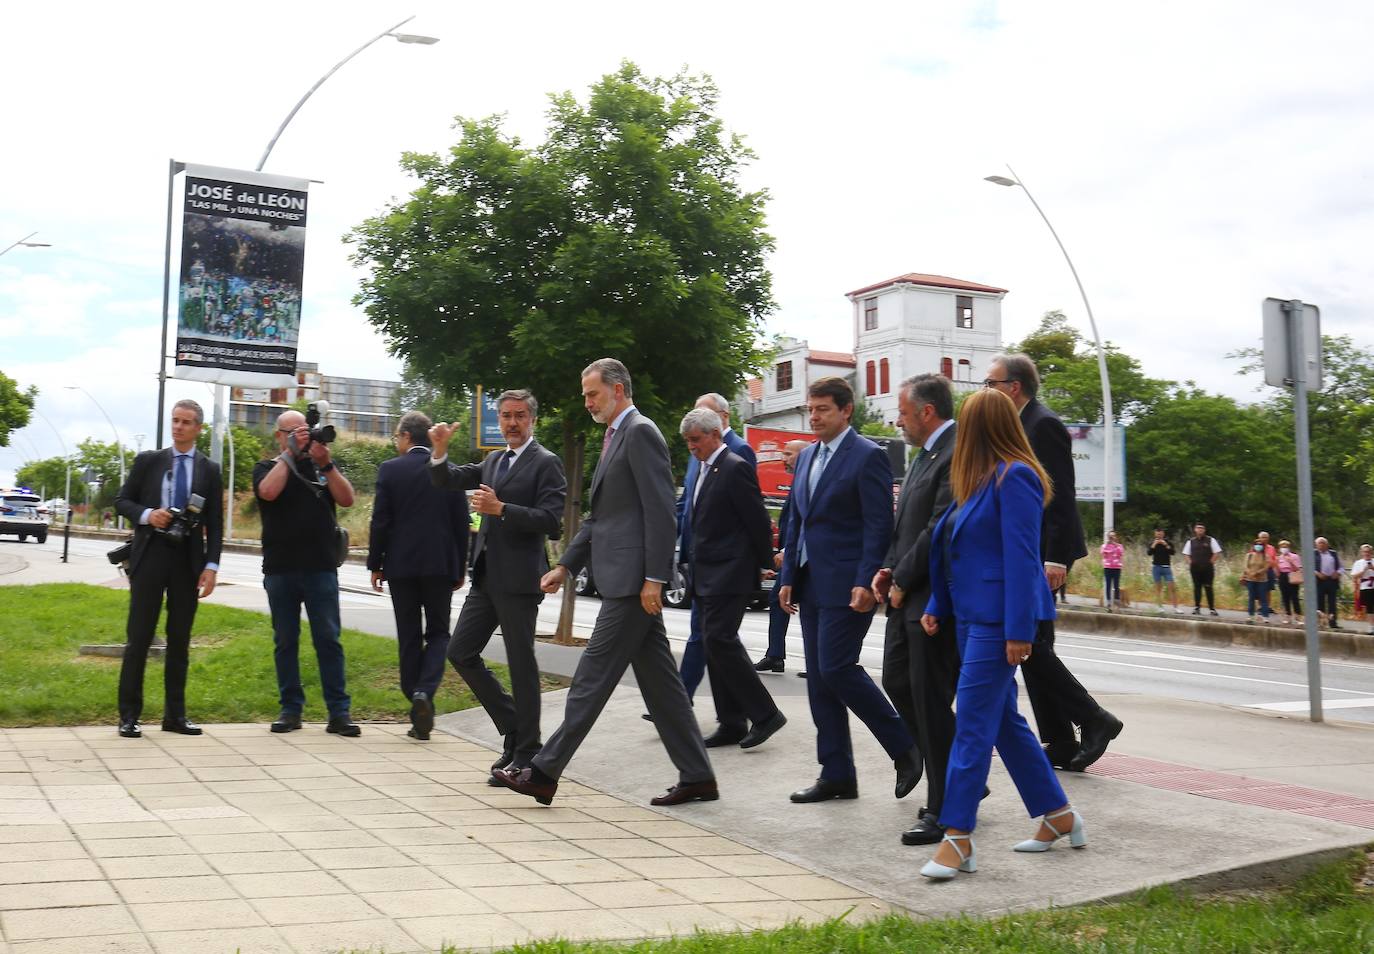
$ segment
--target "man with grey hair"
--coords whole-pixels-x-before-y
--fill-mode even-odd
[[[447,422],[434,425],[429,477],[433,485],[461,499],[464,491],[473,491],[473,507],[483,518],[473,549],[472,582],[449,647],[449,658],[503,736],[503,749],[492,770],[525,767],[540,748],[541,691],[539,670],[534,648],[538,608],[544,597],[539,582],[548,569],[547,540],[560,536],[566,489],[565,469],[559,458],[533,438],[539,404],[530,390],[506,390],[497,397],[498,420],[507,447],[492,452],[480,463],[458,465],[447,460],[453,429]],[[510,674],[511,692],[507,692],[483,661],[482,654],[499,626]]]
[[[461,494],[446,494],[433,486],[429,476],[431,418],[416,410],[402,415],[394,434],[398,456],[382,463],[378,469],[367,564],[373,589],[381,593],[384,581],[390,591],[397,632],[400,690],[411,706],[409,737],[427,741],[433,726],[435,694],[444,675],[452,593],[463,585],[468,541],[467,499]]]
[[[556,566],[541,578],[542,591],[554,594],[569,577],[590,564],[602,601],[596,624],[579,661],[567,696],[564,722],[526,767],[515,765],[492,772],[498,782],[545,805],[551,803],[563,771],[594,724],[627,669],[631,667],[668,754],[679,771],[679,782],[651,801],[656,807],[719,798],[714,773],[668,644],[662,614],[662,588],[673,572],[673,484],[667,445],[657,427],[633,407],[630,373],[620,361],[605,357],[589,364],[580,378],[584,404],[594,420],[607,426],[589,494],[591,512]]]
[[[1025,354],[1003,354],[991,361],[984,386],[1000,390],[1013,400],[1032,449],[1051,481],[1053,496],[1042,517],[1041,553],[1048,585],[1053,593],[1063,585],[1074,561],[1088,554],[1077,506],[1071,437],[1059,417],[1037,400],[1040,381],[1035,362]],[[1022,665],[1023,678],[1041,738],[1052,765],[1081,772],[1103,755],[1109,743],[1122,731],[1123,723],[1096,702],[1068,669],[1054,650],[1055,627],[1053,619],[1040,622],[1033,656]],[[1075,724],[1081,729],[1081,741],[1074,733]]]
[[[771,523],[761,495],[755,469],[724,445],[718,413],[710,408],[694,408],[683,419],[679,428],[693,457],[700,465],[693,495],[685,500],[685,521],[692,528],[691,547],[679,555],[688,567],[687,578],[694,608],[700,615],[705,655],[719,728],[703,741],[707,748],[737,744],[742,748],[757,747],[787,722],[764,686],[737,634],[751,593],[757,589],[761,572],[772,565]]]
[[[955,731],[953,707],[960,668],[954,618],[943,618],[934,636],[926,634],[920,622],[930,595],[929,564],[931,534],[953,498],[950,483],[950,468],[956,436],[952,389],[946,376],[924,373],[904,380],[898,391],[898,426],[908,447],[919,449],[909,464],[897,503],[892,541],[872,585],[876,602],[888,604],[882,685],[920,747],[924,761],[928,795],[914,826],[901,834],[903,845],[934,844],[945,834],[937,822],[943,805],[946,772]]]
[[[187,719],[184,696],[189,659],[189,641],[199,599],[208,597],[215,589],[221,546],[222,484],[220,468],[195,449],[203,423],[203,411],[197,402],[187,399],[175,402],[171,412],[172,447],[139,453],[118,494],[115,506],[135,527],[128,572],[130,599],[118,696],[120,737],[140,738],[145,665],[165,596],[167,609],[162,730],[187,735],[202,735],[200,727]]]
[[[690,611],[688,641],[684,647],[680,671],[689,699],[693,697],[706,671],[705,656],[702,643],[701,616],[694,604]],[[756,467],[757,461],[754,449],[730,427],[730,406],[728,400],[720,393],[708,392],[697,399],[693,408],[712,411],[718,416],[724,445],[731,452],[742,458],[751,467]],[[689,552],[692,544],[692,528],[687,515],[686,503],[695,493],[701,465],[697,458],[690,455],[683,484],[683,496],[676,502],[679,553]]]

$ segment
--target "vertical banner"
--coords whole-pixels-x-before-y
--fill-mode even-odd
[[[1103,426],[1099,424],[1065,423],[1070,436],[1075,470],[1076,497],[1079,502],[1104,501],[1104,449]],[[1126,464],[1125,429],[1122,425],[1113,424],[1113,455],[1115,459],[1113,468],[1114,502],[1123,503],[1127,500],[1126,489]]]
[[[184,208],[179,280],[175,378],[251,387],[290,387],[296,384],[296,359],[301,309],[308,180],[189,164],[185,166]]]
[[[476,449],[484,452],[506,448],[506,440],[501,429],[499,417],[499,409],[496,398],[501,392],[491,392],[479,386],[474,393],[474,438]]]

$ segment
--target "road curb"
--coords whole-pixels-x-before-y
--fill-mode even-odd
[[[1270,624],[1241,624],[1207,620],[1152,617],[1129,614],[1060,609],[1058,616],[1059,627],[1069,629],[1079,627],[1096,636],[1138,637],[1158,641],[1188,643],[1221,647],[1236,647],[1302,653],[1306,649],[1305,630]],[[1374,636],[1355,632],[1322,630],[1319,634],[1322,655],[1374,660]]]

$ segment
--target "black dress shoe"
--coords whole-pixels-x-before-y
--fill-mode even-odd
[[[910,846],[935,844],[942,840],[945,830],[938,822],[935,815],[923,807],[914,826],[900,835],[901,844]]]
[[[118,733],[120,737],[127,738],[140,738],[142,735],[140,724],[135,720],[121,722],[118,727]]]
[[[858,795],[857,782],[852,780],[840,782],[818,779],[813,785],[807,788],[791,793],[790,800],[795,803],[812,803],[835,799],[856,799]]]
[[[182,716],[178,719],[164,719],[161,726],[162,731],[191,736],[198,736],[203,734],[201,727]]]
[[[1118,736],[1123,728],[1123,722],[1102,708],[1091,721],[1081,727],[1081,747],[1070,763],[1070,770],[1081,772],[1094,763],[1104,754],[1110,742]]]
[[[351,716],[347,713],[336,716],[331,716],[326,727],[326,732],[350,738],[360,736],[361,728],[351,721]]]
[[[787,720],[780,710],[776,710],[773,716],[761,723],[755,723],[750,730],[739,742],[740,748],[747,749],[755,747],[763,743],[786,724]]]
[[[781,673],[785,671],[785,660],[781,658],[764,655],[754,666],[755,670],[761,672],[768,672]]]
[[[1077,740],[1047,743],[1043,746],[1046,755],[1053,767],[1065,770],[1070,770],[1071,762],[1079,753],[1080,747]]]
[[[652,806],[668,806],[677,805],[696,800],[705,801],[717,800],[719,796],[716,781],[713,779],[700,782],[690,783],[679,783],[671,787],[662,795],[653,798],[649,801]]]
[[[274,733],[284,733],[302,729],[301,714],[282,711],[279,716],[278,719],[271,724],[270,731]]]
[[[798,678],[804,679],[808,678],[807,671],[803,670],[796,673]]]
[[[504,735],[503,742],[503,749],[498,759],[492,764],[491,769],[493,773],[500,769],[508,768],[514,760],[515,755],[516,741],[515,732]]]
[[[532,766],[522,768],[514,767],[493,772],[492,776],[499,784],[516,792],[534,798],[539,804],[550,805],[559,783]]]
[[[893,762],[896,773],[896,780],[894,792],[896,798],[903,798],[912,791],[922,778],[923,772],[923,760],[918,746],[914,746]]]
[[[412,696],[411,718],[413,726],[413,737],[423,741],[427,741],[433,728],[435,711],[432,702],[424,691],[416,691]]]
[[[729,746],[738,744],[748,733],[744,727],[734,726],[727,726],[722,724],[710,735],[704,738],[704,746],[709,748]]]

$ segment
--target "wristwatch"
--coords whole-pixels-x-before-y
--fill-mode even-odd
[[[318,472],[322,474],[327,473],[335,469],[335,463],[331,460],[330,462],[318,468]]]

